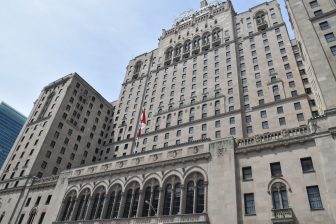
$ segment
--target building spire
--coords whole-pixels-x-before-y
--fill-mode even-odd
[[[201,8],[206,7],[208,4],[207,0],[201,0],[200,5]]]

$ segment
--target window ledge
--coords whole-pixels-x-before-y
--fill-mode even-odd
[[[253,181],[253,178],[249,179],[243,179],[243,182],[249,182]]]
[[[311,208],[312,213],[314,211],[318,211],[325,210],[323,207],[321,208]]]
[[[255,214],[245,214],[245,216],[256,216],[256,212]]]
[[[281,175],[280,175],[273,176],[272,174],[272,178],[276,178],[283,177],[282,173]]]
[[[317,171],[313,170],[308,170],[310,171],[303,171],[303,174],[311,173],[315,173]]]

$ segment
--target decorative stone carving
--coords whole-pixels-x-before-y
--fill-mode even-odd
[[[140,158],[136,158],[135,161],[135,163],[137,166],[140,162]]]
[[[224,148],[219,148],[217,151],[217,157],[223,157],[224,153]]]
[[[118,162],[117,165],[118,168],[122,168],[124,166],[124,162],[122,161],[120,162]]]
[[[282,136],[284,137],[288,137],[289,135],[289,131],[287,129],[283,129],[285,130],[282,130]]]
[[[177,152],[176,151],[172,151],[168,153],[168,157],[172,158],[176,158],[177,156]]]
[[[154,155],[152,155],[152,159],[153,161],[157,161],[158,159],[158,155],[156,154]]]
[[[193,150],[193,153],[196,154],[199,152],[199,149],[196,145]]]

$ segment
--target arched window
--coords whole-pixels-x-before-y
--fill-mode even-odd
[[[127,192],[125,203],[124,212],[123,216],[124,218],[128,218],[129,217],[129,213],[132,199],[133,190],[131,189],[130,188]]]
[[[200,46],[201,38],[198,36],[194,38],[193,41],[193,49],[198,49]]]
[[[210,38],[211,36],[209,32],[208,32],[204,34],[203,33],[202,39],[202,43],[203,45],[207,45],[210,44]]]
[[[187,185],[186,202],[186,214],[193,214],[194,197],[194,181],[189,181]]]
[[[135,65],[134,70],[134,74],[138,74],[140,71],[142,66],[142,62],[140,61],[138,61]]]
[[[280,182],[275,182],[277,183],[274,183],[271,189],[272,189],[273,209],[284,209],[289,207],[287,193],[286,185]]]
[[[114,191],[112,191],[108,197],[108,203],[106,213],[104,218],[106,219],[110,219],[112,218],[111,215],[114,203],[115,203],[116,196],[116,192]]]
[[[136,182],[132,182],[129,186],[127,192],[125,200],[125,202],[123,214],[123,218],[130,218],[136,216],[138,207],[140,192],[140,187],[138,183]]]
[[[216,41],[220,39],[221,37],[220,38],[221,32],[221,30],[217,28],[217,29],[214,30],[212,34],[213,41]]]
[[[191,44],[192,44],[190,40],[187,40],[184,44],[184,48],[183,46],[184,50],[184,53],[186,53],[190,52],[191,48]]]
[[[118,218],[118,213],[120,209],[120,205],[121,201],[122,193],[120,190],[116,195],[116,198],[115,203],[113,209],[112,218]]]
[[[180,213],[180,208],[181,192],[181,184],[179,183],[178,182],[175,186],[174,192],[173,209],[172,214],[175,215]]]
[[[180,44],[176,46],[175,49],[175,56],[180,56],[182,52],[182,48],[183,48],[181,44]]]
[[[70,220],[70,216],[73,210],[75,201],[77,196],[76,192],[75,191],[71,191],[67,196],[65,199],[64,204],[63,213],[61,219],[61,221],[65,221]]]
[[[99,187],[95,192],[93,195],[93,204],[92,206],[90,215],[89,219],[92,220],[99,219],[101,218],[101,214],[105,198],[105,194],[106,194],[104,187]]]
[[[205,199],[204,201],[205,193],[204,182],[203,180],[199,180],[197,183],[196,201],[196,213],[203,213],[204,211],[204,203]]]
[[[186,201],[185,205],[186,205],[185,209],[187,214],[204,213],[205,205],[205,187],[204,180],[203,176],[199,173],[193,173],[187,176],[186,182],[187,184]]]
[[[152,203],[151,203],[153,207],[156,210],[154,211],[152,210],[151,212],[151,216],[154,216],[155,215],[155,211],[158,212],[159,197],[160,193],[159,186],[156,186],[154,189],[152,200]]]
[[[172,58],[173,51],[173,47],[171,47],[167,49],[165,53],[165,59],[168,60]]]
[[[172,194],[172,185],[170,184],[168,184],[165,189],[164,205],[163,210],[163,215],[169,215],[170,213],[170,206]]]
[[[176,176],[170,176],[165,186],[163,208],[163,215],[175,215],[180,213],[181,195],[181,184],[178,177]]]
[[[267,22],[266,21],[266,12],[262,11],[260,11],[256,13],[255,17],[259,32],[261,30],[265,30],[268,26]]]
[[[75,220],[84,220],[86,212],[88,208],[88,203],[91,193],[89,189],[87,188],[80,193],[79,199],[79,204],[77,209],[76,216]]]
[[[149,203],[145,203],[147,202],[150,202],[151,196],[151,187],[147,187],[145,193],[144,201],[143,206],[142,216],[145,217],[147,217],[149,214],[150,207]]]

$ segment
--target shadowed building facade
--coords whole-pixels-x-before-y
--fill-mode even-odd
[[[258,5],[243,13],[236,13],[230,1],[209,3],[203,0],[198,10],[184,13],[176,19],[171,29],[163,31],[156,49],[132,59],[129,63],[118,100],[110,103],[101,96],[77,74],[71,74],[45,87],[37,101],[22,134],[13,147],[1,175],[0,190],[0,219],[5,223],[53,223],[57,224],[80,223],[250,223],[336,223],[336,176],[335,172],[336,148],[336,109],[331,100],[324,95],[332,90],[324,79],[334,82],[335,57],[329,57],[329,67],[323,66],[326,73],[315,74],[307,58],[311,45],[306,46],[301,39],[290,40],[277,1],[271,1]],[[140,138],[136,138],[143,110],[146,112],[147,123]],[[297,23],[307,23],[308,17],[290,17]],[[329,4],[328,8],[336,9],[334,2],[318,0],[319,5]],[[291,5],[295,0],[288,3],[289,12],[302,3]],[[327,15],[334,16],[332,11]]]

